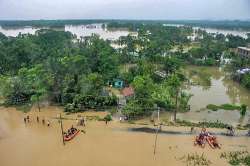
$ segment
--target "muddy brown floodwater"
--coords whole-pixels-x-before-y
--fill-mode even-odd
[[[86,128],[80,128],[85,130],[87,134],[81,133],[64,146],[62,142],[60,126],[57,120],[52,118],[63,112],[61,108],[51,106],[44,108],[39,112],[34,109],[28,113],[32,121],[28,124],[24,124],[23,117],[28,115],[18,111],[14,108],[8,108],[0,107],[0,166],[54,166],[58,165],[63,166],[77,166],[81,165],[92,166],[142,166],[185,165],[187,164],[179,159],[187,154],[196,153],[200,154],[204,153],[207,158],[215,165],[228,165],[225,161],[220,159],[220,153],[225,151],[238,150],[250,150],[250,138],[244,137],[237,137],[233,138],[222,136],[218,136],[219,141],[223,144],[221,150],[211,150],[208,146],[204,149],[193,146],[193,141],[194,135],[158,135],[157,147],[155,156],[153,155],[155,135],[149,133],[131,132],[127,129],[141,126],[117,122],[115,121],[111,122],[106,126],[104,122],[98,121],[87,121]],[[44,117],[51,122],[51,126],[48,127],[36,122],[36,116]],[[186,131],[190,128],[180,127],[163,127],[163,130],[182,131]],[[76,120],[63,120],[65,129],[76,123]],[[106,113],[85,112],[84,115],[95,116],[93,115],[105,116]],[[69,116],[62,114],[65,118],[76,118],[77,114]]]
[[[193,95],[191,98],[189,103],[191,107],[191,111],[184,113],[179,113],[177,116],[178,119],[186,120],[195,122],[210,121],[219,121],[226,124],[231,124],[237,126],[238,124],[245,125],[250,123],[250,91],[232,80],[228,75],[222,68],[216,67],[206,67],[188,66],[185,68],[186,76],[195,84],[190,86],[185,90],[189,93]],[[220,110],[214,112],[205,108],[209,104],[221,105],[226,103],[240,105],[245,103],[248,107],[246,116],[242,117],[239,110],[232,111]]]

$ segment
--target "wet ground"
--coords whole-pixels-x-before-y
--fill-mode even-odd
[[[62,142],[60,126],[57,119],[53,119],[61,112],[61,108],[55,107],[51,107],[43,108],[40,113],[35,109],[28,113],[32,121],[28,124],[24,124],[23,117],[27,115],[17,111],[13,108],[6,108],[0,107],[0,166],[45,166],[53,166],[57,165],[66,166],[70,165],[73,166],[85,165],[90,166],[129,166],[136,166],[141,165],[145,166],[180,165],[187,165],[179,159],[188,154],[195,153],[204,154],[208,159],[212,161],[213,165],[227,165],[227,163],[219,158],[221,152],[235,150],[250,150],[250,138],[244,137],[233,137],[217,136],[222,146],[222,150],[211,150],[208,146],[204,149],[193,146],[194,135],[186,134],[159,134],[156,149],[156,156],[153,155],[154,147],[155,134],[150,132],[130,131],[131,128],[139,128],[146,127],[155,128],[152,126],[145,126],[122,123],[115,121],[111,122],[107,125],[101,121],[87,121],[85,128],[79,128],[87,132],[78,134],[75,138],[64,146]],[[164,131],[186,133],[191,129],[187,127],[168,127],[165,126],[161,129]],[[36,116],[50,120],[51,127],[36,122]],[[105,116],[106,112],[87,112],[83,114],[90,117],[97,116]],[[68,129],[72,124],[76,124],[76,120],[63,120],[63,128]],[[62,114],[63,118],[76,119],[78,114],[68,115]],[[218,132],[221,130],[213,129],[211,131]]]

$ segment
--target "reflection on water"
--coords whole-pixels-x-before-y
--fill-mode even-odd
[[[96,34],[100,35],[100,37],[104,39],[115,40],[119,38],[121,36],[126,36],[132,33],[132,34],[136,35],[136,34],[123,29],[118,29],[110,31],[109,31],[102,26],[104,24],[92,24],[90,25],[65,25],[65,27],[63,28],[49,28],[51,29],[64,31],[68,31],[76,35],[80,40],[80,37],[91,36],[92,34]],[[4,28],[0,26],[0,32],[1,32],[7,36],[11,36],[14,37],[18,36],[19,33],[26,34],[35,34],[36,31],[42,29],[46,29],[46,27],[37,28],[33,27],[20,27],[12,28],[14,27],[8,28]]]
[[[186,90],[193,95],[190,101],[191,111],[187,113],[179,114],[178,118],[187,120],[198,121],[220,121],[224,123],[231,123],[235,124],[240,123],[244,124],[249,123],[249,117],[250,115],[249,110],[245,118],[241,118],[239,111],[228,111],[220,110],[216,112],[210,111],[205,108],[209,104],[214,104],[219,105],[227,103],[234,104],[246,104],[250,109],[250,91],[233,81],[229,78],[227,78],[226,74],[221,68],[215,67],[200,67],[190,66],[185,69],[186,74],[191,80],[192,84]]]

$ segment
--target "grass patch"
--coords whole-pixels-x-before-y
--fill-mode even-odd
[[[218,106],[213,104],[210,104],[206,106],[206,108],[213,111],[216,111],[220,108]]]
[[[183,160],[187,165],[188,166],[208,166],[212,164],[212,162],[206,158],[204,154],[200,155],[196,153],[194,154],[188,154],[188,155],[181,158],[181,160]]]
[[[182,121],[177,119],[177,124],[181,126],[196,127],[200,127],[200,128],[204,127],[209,128],[219,128],[223,129],[229,126],[228,124],[224,124],[224,123],[218,121],[214,122],[203,122],[195,123],[183,120]]]
[[[228,110],[240,110],[241,108],[241,106],[229,104],[224,104],[220,106],[221,109]]]
[[[241,165],[250,166],[250,153],[249,155],[248,151],[233,151],[231,152],[227,152],[227,153],[225,152],[221,154],[220,158],[226,159],[230,165]]]

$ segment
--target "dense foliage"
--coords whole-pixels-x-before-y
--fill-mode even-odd
[[[39,100],[44,97],[54,102],[61,104],[65,104],[73,102],[76,97],[80,94],[84,96],[90,95],[95,96],[100,96],[104,86],[108,80],[118,76],[118,57],[114,49],[105,41],[94,35],[78,42],[71,33],[67,32],[48,30],[41,30],[36,32],[36,35],[20,35],[15,38],[1,37],[0,43],[1,57],[0,61],[1,67],[1,89],[2,94],[7,100],[9,104],[14,104],[21,103],[25,101],[34,101]]]
[[[69,32],[49,30],[49,29],[37,31],[35,35],[25,35],[21,34],[16,37],[7,37],[0,33],[0,93],[6,99],[6,103],[11,104],[21,104],[26,102],[37,103],[43,100],[47,100],[65,106],[65,110],[69,112],[83,111],[90,108],[95,109],[102,109],[117,106],[117,99],[113,94],[111,96],[107,86],[109,81],[119,78],[129,85],[133,87],[135,93],[133,97],[127,98],[126,104],[122,109],[122,113],[131,119],[145,115],[149,115],[159,107],[163,110],[170,111],[174,111],[176,116],[177,111],[189,111],[188,101],[192,96],[183,90],[184,84],[188,79],[179,71],[185,64],[208,65],[219,65],[224,57],[228,57],[232,58],[234,53],[230,50],[240,45],[244,46],[249,42],[249,38],[245,39],[238,36],[216,34],[209,34],[202,30],[198,30],[194,32],[192,28],[187,26],[176,27],[163,25],[162,23],[148,22],[146,25],[141,22],[112,22],[107,25],[108,28],[127,28],[136,31],[137,35],[122,36],[116,41],[106,41],[95,35],[78,39],[74,35]],[[16,24],[34,24],[63,25],[68,23],[68,21],[47,22],[32,21],[28,22],[16,22]],[[236,59],[231,62],[235,64],[234,70],[249,63]],[[246,87],[250,86],[249,74],[240,79]],[[115,49],[111,47],[110,42],[122,47]],[[73,20],[71,24],[80,24],[81,20]],[[12,22],[1,22],[5,25],[12,25]],[[195,40],[190,39],[195,32]]]

